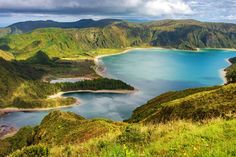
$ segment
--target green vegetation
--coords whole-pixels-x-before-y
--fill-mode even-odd
[[[101,76],[98,76],[94,70],[95,65],[93,61],[91,60],[62,60],[56,57],[54,58],[49,58],[47,54],[46,53],[42,51],[38,51],[35,55],[31,57],[26,60],[20,61],[23,63],[35,68],[36,69],[40,71],[44,71],[45,73],[43,79],[49,81],[53,79],[62,78],[72,78],[81,77],[94,78],[98,78]]]
[[[11,33],[11,32],[10,28],[0,28],[0,37],[6,36],[6,35]]]
[[[57,93],[62,91],[75,90],[83,90],[85,89],[89,90],[112,89],[125,89],[132,90],[134,88],[118,80],[106,79],[107,78],[79,82],[75,83],[63,83],[51,84],[40,80],[46,75],[48,78],[48,74],[53,74],[49,72],[49,71],[57,68],[59,70],[65,67],[64,71],[65,70],[72,69],[70,64],[65,64],[56,62],[50,59],[42,52],[38,52],[36,57],[29,58],[28,60],[22,62],[12,61],[7,61],[1,58],[0,59],[0,91],[1,89],[0,98],[0,108],[12,107],[23,108],[41,108],[50,107],[65,106],[73,104],[76,100],[73,98],[57,98],[49,99],[48,96],[53,95]],[[59,75],[58,70],[53,73]],[[75,69],[77,67],[73,65]],[[78,63],[75,64],[78,65]]]
[[[226,74],[227,82],[230,83],[235,83],[236,81],[236,57],[232,58],[231,59],[230,57],[229,62],[231,62],[232,66],[231,64],[228,68],[224,69],[226,70]]]
[[[139,107],[134,110],[132,116],[129,120],[126,121],[130,122],[139,122],[151,115],[155,113],[161,107],[161,103],[162,104],[176,100],[189,96],[193,95],[193,94],[201,92],[208,91],[220,88],[220,86],[216,86],[214,87],[206,87],[198,88],[188,89],[181,91],[171,91],[160,95],[148,101],[146,104]]]
[[[24,156],[35,156],[39,154],[46,156],[67,156],[71,157],[80,156],[99,156],[103,157],[110,156],[132,157],[141,156],[222,156],[235,156],[236,154],[235,148],[236,126],[236,119],[228,120],[218,119],[207,121],[203,123],[194,123],[182,121],[174,121],[164,124],[155,125],[151,124],[146,125],[140,124],[130,124],[122,122],[114,122],[107,120],[103,120],[95,119],[87,120],[82,117],[69,112],[53,111],[43,119],[40,125],[33,128],[27,127],[22,129],[15,135],[0,141],[1,146],[0,151],[1,156],[9,155],[13,157]]]
[[[101,79],[96,79],[92,81],[91,80],[87,80],[79,82],[73,83],[59,83],[55,84],[58,85],[61,89],[63,91],[83,90],[104,90],[102,89],[111,90],[134,90],[134,87],[131,86],[119,80],[115,80],[106,78],[99,78]]]
[[[227,118],[231,118],[235,117],[236,106],[235,101],[236,103],[236,98],[235,94],[236,90],[236,84],[230,84],[225,86],[217,87],[202,88],[196,89],[192,89],[176,92],[170,92],[159,96],[148,102],[144,105],[140,107],[135,110],[132,116],[128,121],[131,122],[157,123],[165,122],[182,119],[186,120],[199,121],[207,119],[210,119],[218,117]]]
[[[27,108],[46,107],[50,107],[61,106],[71,105],[75,100],[71,98],[63,98],[49,99],[46,97],[60,91],[58,87],[54,87],[43,82],[39,81],[44,75],[44,71],[39,70],[27,65],[26,64],[14,61],[10,62],[0,58],[0,91],[1,89],[0,98],[0,108],[10,107]]]
[[[191,20],[163,20],[165,21],[160,21],[145,23],[132,23],[124,21],[111,21],[97,27],[66,27],[72,29],[50,28],[38,27],[43,29],[37,29],[25,34],[19,34],[7,35],[0,39],[0,49],[10,52],[18,59],[26,59],[33,56],[37,52],[41,50],[45,52],[50,58],[54,57],[67,58],[78,58],[91,59],[100,54],[111,53],[108,49],[111,51],[116,52],[120,51],[128,47],[142,47],[159,46],[169,48],[188,49],[193,50],[197,48],[236,48],[236,39],[233,35],[236,31],[236,25],[232,24],[218,23],[207,23]]]
[[[6,60],[10,60],[14,59],[14,56],[10,53],[6,52],[2,50],[0,50],[0,58],[2,58]]]
[[[236,48],[236,39],[234,35],[236,31],[236,25],[220,23],[204,23],[192,20],[167,20],[145,23],[133,23],[117,20],[108,20],[96,22],[90,20],[82,22],[84,27],[79,27],[74,23],[58,23],[51,21],[30,23],[21,23],[11,26],[10,30],[0,30],[0,46],[0,83],[0,108],[12,107],[25,108],[36,108],[63,106],[70,105],[76,101],[72,98],[49,98],[47,97],[62,91],[81,90],[107,90],[122,89],[133,90],[133,87],[118,80],[99,78],[92,68],[95,64],[90,60],[76,60],[80,59],[90,59],[102,54],[116,53],[129,47],[141,47],[158,46],[183,49],[191,49],[212,47],[213,48]],[[0,141],[0,156],[10,156],[14,157],[25,156],[104,156],[118,156],[123,157],[150,156],[236,156],[236,119],[236,86],[235,81],[236,75],[235,58],[229,60],[233,63],[226,71],[229,85],[191,89],[180,91],[172,91],[161,95],[149,101],[144,105],[136,109],[131,118],[124,122],[115,122],[104,119],[92,119],[88,120],[80,116],[70,112],[53,111],[43,119],[39,126],[22,128],[13,136]],[[74,77],[83,76],[97,79],[73,83],[60,83],[52,84],[41,81],[61,77]],[[36,29],[50,26],[60,27],[54,28]],[[61,28],[83,28],[81,29],[59,29]],[[24,34],[21,32],[29,32]]]

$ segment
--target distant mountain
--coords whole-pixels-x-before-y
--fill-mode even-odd
[[[13,53],[17,59],[25,59],[32,56],[37,52],[41,50],[45,52],[50,57],[62,57],[66,58],[71,57],[88,57],[92,58],[100,53],[100,50],[107,49],[114,49],[119,50],[128,47],[160,47],[182,49],[191,50],[195,50],[198,48],[236,48],[236,24],[220,23],[214,23],[202,22],[194,20],[164,20],[151,22],[135,23],[125,21],[109,19],[96,21],[90,20],[83,20],[73,23],[61,23],[50,21],[45,22],[50,24],[50,26],[68,28],[73,27],[73,29],[48,28],[33,30],[38,28],[49,27],[48,25],[37,25],[36,22],[28,22],[32,25],[28,25],[25,23],[21,23],[15,24],[9,27],[15,28],[24,32],[32,30],[32,32],[18,35],[10,35],[0,38],[0,49]]]
[[[95,21],[91,19],[84,19],[74,22],[58,22],[49,20],[45,21],[29,21],[16,23],[6,27],[11,29],[11,33],[16,33],[16,34],[20,33],[24,33],[32,31],[39,28],[53,28],[51,27],[58,28],[79,28],[98,27],[103,27],[112,23],[121,21],[122,20],[112,19],[106,19]]]

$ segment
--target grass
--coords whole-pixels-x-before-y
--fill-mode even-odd
[[[14,59],[14,56],[10,53],[6,52],[2,50],[0,50],[0,57],[6,60],[10,60]]]
[[[87,120],[82,117],[69,112],[64,112],[54,111],[44,118],[40,125],[34,128],[29,128],[21,129],[15,136],[7,138],[0,143],[3,146],[0,150],[1,155],[10,153],[12,157],[21,154],[33,153],[34,156],[38,153],[45,153],[49,156],[68,156],[72,157],[79,156],[96,156],[107,157],[118,156],[122,157],[151,156],[221,156],[235,156],[236,152],[235,148],[236,142],[236,119],[227,120],[218,118],[202,122],[203,123],[187,121],[171,121],[165,124],[160,124],[156,125],[150,124],[130,124],[123,122],[113,122],[109,120],[105,120],[97,119]],[[19,145],[18,143],[13,147],[11,141],[16,141],[20,139],[23,143]],[[32,142],[27,143],[23,142],[27,139]]]
[[[177,92],[172,92],[164,94],[155,98],[151,101],[135,110],[133,116],[127,121],[134,122],[157,123],[171,121],[181,119],[196,121],[207,119],[216,118],[216,117],[229,118],[235,117],[235,109],[236,111],[235,105],[236,99],[235,94],[236,88],[236,84],[231,84],[223,86],[206,88],[193,89]]]
[[[200,88],[188,89],[181,91],[171,91],[160,95],[148,101],[146,104],[136,108],[133,112],[132,117],[127,121],[130,122],[138,122],[142,120],[155,113],[161,106],[161,104],[175,100],[186,97],[193,94],[205,91],[213,90],[221,87],[217,86],[214,86],[216,87],[204,87]]]
[[[154,102],[153,107],[149,107],[145,110],[141,110],[145,113],[145,112],[149,113],[150,112],[151,114],[145,117],[138,119],[134,118],[129,120],[139,121],[147,123],[155,123],[166,122],[174,120],[183,119],[189,120],[196,121],[218,117],[229,118],[235,117],[235,106],[236,98],[235,96],[236,84],[228,84],[230,85],[222,86],[219,88],[204,91],[193,94],[174,100],[162,103],[158,101]]]

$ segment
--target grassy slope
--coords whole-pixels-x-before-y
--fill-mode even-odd
[[[163,21],[137,24],[125,22],[118,22],[99,28],[68,29],[51,28],[39,29],[29,33],[14,35],[10,35],[0,39],[0,48],[11,52],[15,55],[17,59],[24,59],[32,56],[39,50],[45,51],[50,57],[73,58],[92,58],[100,54],[115,52],[119,51],[127,47],[158,46],[185,49],[195,49],[196,47],[203,48],[209,47],[216,48],[235,48],[236,42],[235,34],[236,32],[236,25],[231,24],[211,23],[204,23],[196,21],[186,20],[167,20]]]
[[[45,71],[46,73],[44,76],[44,80],[48,80],[49,81],[52,79],[62,78],[81,77],[95,78],[99,78],[101,76],[98,76],[94,70],[95,65],[93,61],[91,60],[61,60],[58,58],[54,58],[50,59],[43,51],[38,51],[35,55],[22,62],[25,63],[37,69]]]
[[[0,108],[11,107],[27,108],[28,107],[49,107],[65,105],[70,105],[75,101],[71,98],[63,99],[62,98],[52,99],[47,99],[47,96],[54,94],[61,90],[57,87],[50,86],[45,83],[41,83],[39,80],[44,76],[44,72],[36,69],[26,64],[14,61],[10,62],[0,58],[0,91],[1,89],[0,98]]]
[[[27,127],[22,129],[14,136],[1,141],[0,154],[3,156],[12,153],[11,156],[35,156],[35,155],[62,156],[119,156],[123,157],[128,156],[132,157],[139,156],[222,156],[233,156],[236,154],[235,150],[236,120],[225,120],[219,119],[213,120],[203,123],[195,123],[179,121],[175,121],[165,124],[155,125],[129,124],[121,122],[114,122],[106,120],[87,120],[79,116],[72,113],[65,113],[57,111],[54,111],[44,118],[40,125],[38,127],[32,128]]]
[[[223,118],[235,117],[236,106],[235,101],[236,103],[236,98],[235,94],[236,90],[236,84],[230,84],[225,86],[219,87],[214,87],[199,89],[193,89],[177,92],[171,92],[157,97],[150,101],[146,104],[140,107],[135,110],[132,116],[128,121],[133,122],[158,123],[162,122],[166,122],[179,119],[188,119],[195,121],[214,118],[217,117],[225,117]]]
[[[0,50],[0,57],[6,60],[10,60],[14,59],[14,57],[11,53],[3,51],[4,50]]]
[[[80,90],[85,89],[85,90],[114,89],[112,90],[121,89],[128,89],[133,90],[133,88],[119,80],[105,79],[99,79],[79,82],[77,83],[68,83],[52,84],[40,81],[44,77],[50,75],[50,77],[54,76],[61,76],[65,73],[68,73],[66,76],[71,76],[72,74],[75,76],[81,76],[86,75],[80,68],[85,68],[82,70],[87,70],[87,73],[91,74],[86,68],[85,64],[73,63],[69,62],[63,63],[49,59],[47,55],[42,52],[38,52],[35,56],[23,62],[13,61],[7,61],[1,58],[0,59],[0,91],[1,89],[0,98],[0,108],[12,107],[25,108],[37,108],[50,107],[65,106],[73,104],[76,100],[72,98],[62,98],[48,99],[48,96],[55,94],[62,91]],[[77,65],[85,65],[78,68]],[[69,73],[65,70],[71,71]]]

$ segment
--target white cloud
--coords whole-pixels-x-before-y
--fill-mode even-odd
[[[226,18],[228,20],[236,20],[236,15],[230,15],[222,18]]]
[[[142,10],[144,14],[154,16],[167,15],[184,14],[191,14],[192,12],[192,10],[189,5],[188,5],[184,2],[181,0],[152,0],[147,2],[142,5],[143,6],[141,10]]]
[[[55,9],[59,10],[65,8],[79,9],[77,11],[78,13],[80,9],[89,9],[93,8],[95,12],[96,11],[107,12],[113,13],[130,14],[136,14],[154,16],[164,15],[181,14],[188,14],[192,12],[191,7],[186,3],[182,0],[119,0],[115,1],[107,0],[66,0],[67,1],[61,0],[36,0],[38,1],[32,0],[0,0],[0,9],[17,9],[15,10],[24,9],[37,9],[41,10],[50,11],[50,9]],[[64,10],[60,10],[63,12]]]

